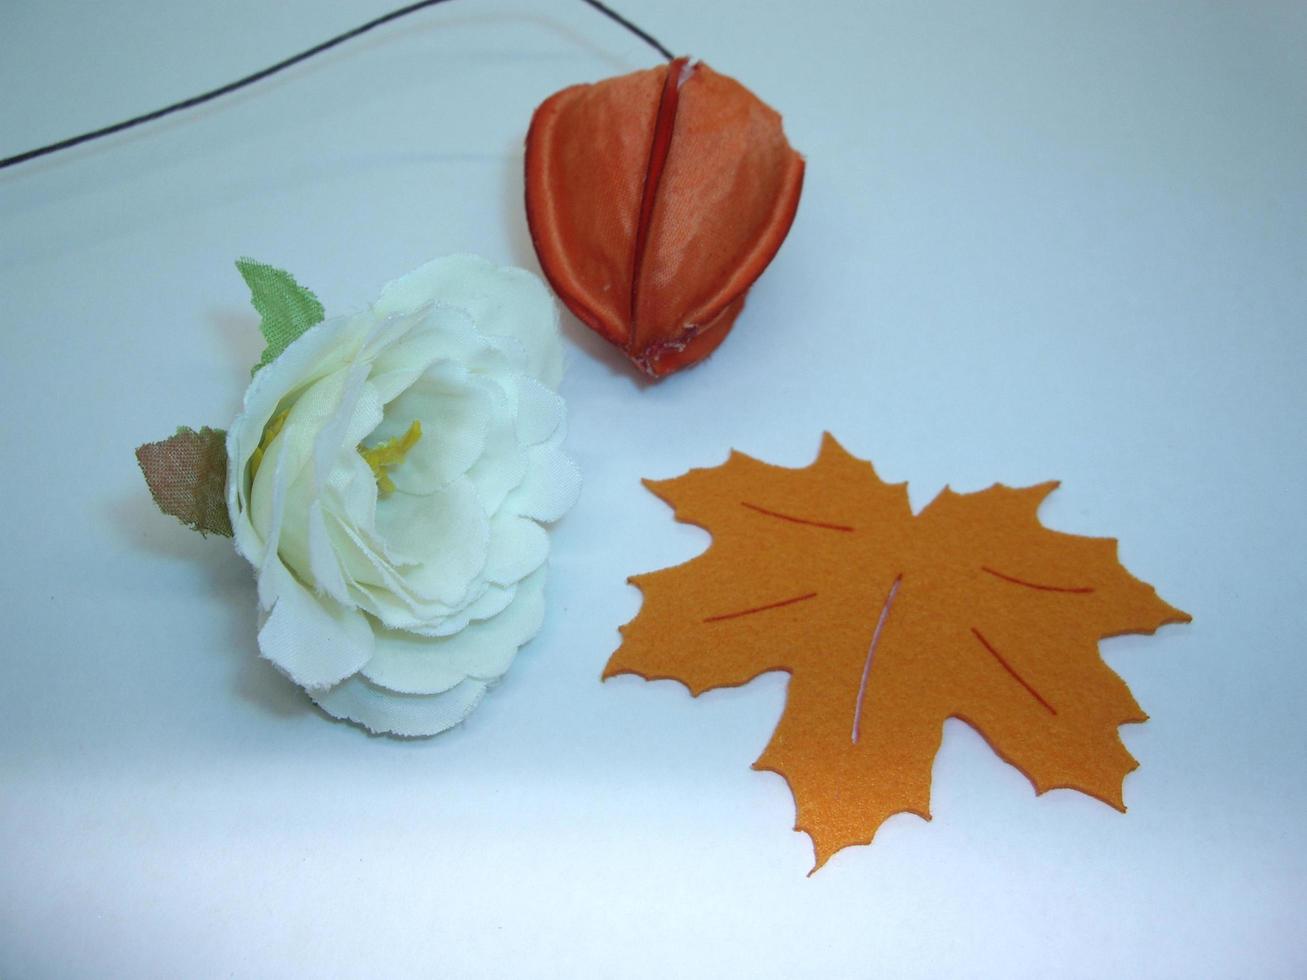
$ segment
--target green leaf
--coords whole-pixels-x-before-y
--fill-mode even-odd
[[[230,537],[233,531],[226,503],[227,458],[224,431],[205,427],[197,432],[182,426],[171,438],[137,447],[136,456],[153,498],[163,512],[175,517],[203,535],[212,533]]]
[[[236,265],[251,292],[253,306],[261,316],[260,330],[268,343],[259,362],[252,370],[252,374],[273,361],[296,339],[312,326],[324,319],[324,308],[312,292],[299,285],[288,272],[245,258],[237,259]]]

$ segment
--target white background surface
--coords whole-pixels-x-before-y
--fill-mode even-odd
[[[521,143],[533,106],[557,89],[654,64],[654,53],[580,4],[482,1],[431,10],[198,112],[0,174],[0,457],[4,467],[0,737],[0,976],[1301,976],[1307,973],[1307,780],[1304,534],[1307,335],[1307,7],[1294,3],[623,3],[625,12],[667,42],[742,80],[779,110],[809,169],[795,229],[726,344],[707,364],[650,387],[565,314],[572,449],[588,480],[580,504],[556,529],[547,627],[465,727],[429,741],[393,742],[326,719],[256,654],[253,580],[226,540],[202,540],[153,509],[131,451],[181,424],[226,426],[261,344],[233,258],[246,254],[290,269],[336,313],[368,303],[383,283],[437,254],[466,250],[536,269],[521,208]],[[639,601],[625,576],[687,559],[706,543],[637,483],[722,461],[731,446],[783,465],[806,465],[826,428],[924,503],[947,482],[959,490],[1062,479],[1042,516],[1057,529],[1119,537],[1124,563],[1196,622],[1102,645],[1152,719],[1122,733],[1141,766],[1124,784],[1128,816],[1067,790],[1039,797],[964,724],[949,721],[934,773],[933,823],[902,815],[807,879],[812,853],[780,777],[750,771],[784,703],[784,674],[694,700],[679,685],[597,677]],[[375,1],[62,4],[7,0],[0,16],[0,156],[149,109],[254,70],[381,12]]]

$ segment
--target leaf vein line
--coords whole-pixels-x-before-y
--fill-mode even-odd
[[[981,566],[982,571],[1003,581],[1037,590],[1063,593],[1080,594],[1089,594],[1095,591],[1093,587],[1066,587],[1037,583],[1011,576],[987,566]]]
[[[860,733],[860,724],[865,694],[873,659],[890,611],[903,579],[901,573],[894,580],[884,601],[865,659],[858,690],[851,734],[851,743],[858,744]]]
[[[761,514],[789,522],[814,527],[843,532],[852,532],[856,530],[853,526],[814,520],[795,516],[771,510],[749,502],[741,502],[741,506]]]
[[[1036,700],[1051,714],[1057,715],[1056,709],[1032,686],[1016,671],[978,629],[971,627],[971,631],[976,638],[1007,672],[1012,677]]]
[[[812,592],[763,605],[736,611],[714,615],[704,618],[701,622],[708,623],[722,621],[772,610],[815,598],[818,593]]]

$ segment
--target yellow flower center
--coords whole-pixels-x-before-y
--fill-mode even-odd
[[[370,467],[377,482],[379,493],[384,496],[394,491],[395,486],[386,470],[403,462],[408,451],[418,442],[422,435],[422,428],[419,420],[414,420],[403,436],[391,438],[366,449],[360,444],[357,450]]]
[[[395,486],[386,470],[402,463],[410,449],[418,442],[422,435],[421,421],[414,420],[406,432],[401,436],[385,440],[369,448],[359,445],[357,449],[372,471],[381,496],[387,495],[395,490]],[[252,454],[250,460],[250,481],[254,480],[266,452],[283,428],[289,413],[289,408],[271,419],[265,428],[259,445]]]

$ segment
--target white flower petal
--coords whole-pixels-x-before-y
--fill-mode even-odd
[[[322,428],[339,408],[343,393],[349,384],[351,371],[343,369],[319,379],[303,391],[289,409],[278,433],[268,446],[250,487],[246,517],[268,551],[276,550],[288,486],[297,479],[309,460]]]
[[[516,422],[509,399],[501,392],[494,405],[492,417],[488,427],[484,453],[466,475],[475,485],[485,513],[490,516],[499,510],[508,493],[524,479],[527,473],[528,458],[516,435]]]
[[[429,303],[422,307],[422,319],[402,340],[378,352],[373,364],[374,379],[394,375],[411,374],[414,379],[437,361],[448,361],[467,365],[484,353],[489,345],[477,331],[474,323],[466,311],[439,303]]]
[[[278,552],[281,528],[284,520],[284,507],[283,502],[287,492],[287,467],[286,460],[291,451],[287,450],[278,454],[273,465],[272,487],[269,493],[269,523],[264,535],[265,551],[258,566],[257,589],[260,605],[265,610],[271,609],[281,591],[283,578],[288,578]]]
[[[359,675],[355,675],[324,693],[309,692],[317,704],[334,717],[359,723],[375,734],[391,734],[410,737],[430,736],[451,728],[463,721],[481,701],[489,685],[483,681],[467,679],[446,692],[436,695],[404,695],[375,686]]]
[[[275,360],[257,373],[245,393],[242,412],[228,429],[227,446],[228,460],[227,497],[238,549],[241,554],[257,566],[262,560],[262,542],[249,524],[250,488],[247,484],[249,460],[262,441],[264,428],[284,403],[295,400],[307,388],[350,362],[365,338],[371,318],[366,315],[327,319],[304,333]]]
[[[554,434],[563,420],[565,412],[563,399],[544,385],[525,375],[519,375],[515,380],[517,395],[517,437],[523,445],[530,446],[544,442]]]
[[[490,527],[490,544],[485,568],[481,575],[489,581],[501,585],[507,585],[519,581],[543,565],[548,556],[549,544],[547,532],[533,520],[508,513],[499,513],[492,519]]]
[[[370,534],[375,529],[376,511],[379,495],[375,477],[370,467],[358,452],[342,452],[336,459],[322,495],[326,511],[339,519],[342,524],[361,529]]]
[[[538,632],[544,617],[544,572],[542,568],[523,583],[512,603],[495,617],[472,623],[456,635],[435,639],[414,636],[397,631],[382,631],[377,634],[375,654],[361,672],[372,682],[393,691],[410,694],[433,694],[449,690],[467,677],[488,681],[496,680],[507,671],[518,649]]]
[[[267,549],[268,540],[275,516],[273,507],[274,487],[277,481],[277,474],[285,471],[283,455],[287,447],[287,440],[279,434],[266,447],[258,469],[255,473],[248,498],[249,502],[244,515],[259,543],[259,551],[250,559],[256,563],[262,562]]]
[[[552,297],[540,279],[525,270],[509,267],[500,268],[482,258],[469,255],[456,255],[434,260],[386,286],[374,309],[382,313],[403,312],[439,296],[440,302],[466,310],[482,335],[507,337],[519,342],[526,354],[525,369],[549,388],[556,388],[562,376],[562,353],[558,338],[558,312]]]
[[[337,520],[328,520],[328,531],[342,558],[342,564],[353,583],[351,591],[362,608],[379,618],[387,628],[411,629],[443,618],[456,608],[434,600],[428,601],[413,590],[395,567],[367,546],[357,530]]]
[[[375,388],[367,382],[367,365],[359,363],[351,369],[332,414],[320,427],[313,445],[315,485],[319,494],[342,465],[348,467],[353,457],[357,455],[357,445],[383,421],[382,403]]]
[[[418,496],[397,491],[378,502],[377,526],[379,533],[420,563],[401,572],[404,582],[420,599],[454,605],[462,601],[474,579],[484,568],[489,546],[489,524],[471,481],[461,477],[439,492]]]
[[[581,480],[577,465],[555,445],[551,443],[528,448],[529,465],[527,475],[520,485],[510,492],[502,507],[509,513],[530,517],[546,523],[559,519],[575,502],[580,490]]]
[[[306,466],[291,483],[281,497],[282,503],[278,511],[281,517],[277,538],[276,554],[300,581],[310,583],[314,591],[331,591],[318,577],[310,542],[313,509],[318,508],[320,517],[320,502],[315,496],[312,473]],[[352,605],[348,596],[342,594],[343,588],[332,597]],[[336,566],[336,578],[340,578],[338,563],[332,558]],[[265,608],[271,608],[271,601],[263,603]]]
[[[355,673],[372,658],[375,646],[372,628],[363,615],[324,596],[314,596],[290,575],[275,557],[263,573],[276,579],[276,600],[257,637],[261,653],[301,686],[311,690],[330,686]]]
[[[427,303],[411,311],[388,315],[379,319],[375,318],[356,359],[373,364],[381,354],[401,344],[411,335],[425,327],[434,304]]]
[[[422,624],[412,628],[413,632],[432,637],[444,637],[451,636],[468,627],[470,623],[496,616],[514,600],[517,589],[516,584],[508,586],[498,586],[483,582],[476,594],[476,598],[442,619]]]
[[[338,602],[343,604],[352,602],[342,571],[340,560],[329,536],[321,501],[316,499],[308,505],[307,536],[307,552],[309,567],[316,586]]]
[[[239,458],[246,462],[261,439],[263,429],[286,397],[294,392],[301,392],[323,378],[349,366],[367,336],[372,318],[366,314],[324,320],[301,335],[277,358],[255,374],[244,396],[242,413],[230,431],[241,430],[254,438],[242,440],[245,447]]]
[[[445,486],[468,471],[484,453],[492,402],[482,386],[473,383],[466,368],[451,362],[437,362],[401,394],[386,406],[384,418],[370,437],[369,444],[403,436],[415,420],[422,425],[422,436],[408,451],[402,463],[390,469],[389,475],[397,490],[411,494],[427,494]]]

